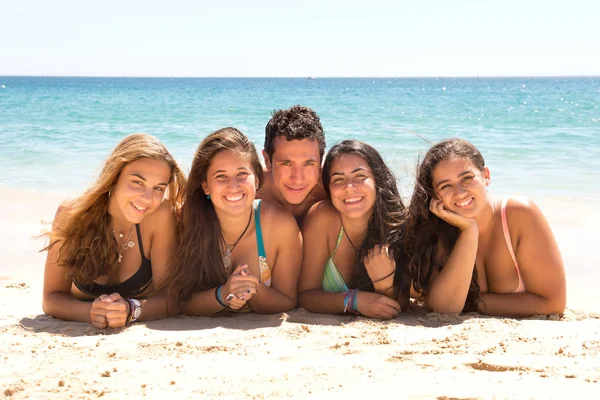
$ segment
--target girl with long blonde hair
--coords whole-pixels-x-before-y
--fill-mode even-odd
[[[51,230],[45,234],[50,240],[49,245],[43,249],[48,251],[44,272],[43,309],[45,313],[60,319],[89,322],[97,328],[121,327],[130,321],[154,319],[166,315],[166,302],[147,299],[153,293],[155,285],[162,279],[175,246],[176,216],[182,201],[185,178],[173,157],[159,140],[147,134],[132,134],[123,139],[108,157],[98,179],[85,193],[74,200],[62,203],[58,209]]]

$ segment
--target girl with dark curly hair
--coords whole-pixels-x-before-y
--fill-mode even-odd
[[[497,200],[486,191],[491,179],[490,171],[478,149],[466,140],[449,139],[438,143],[430,148],[418,167],[415,187],[409,208],[409,218],[406,231],[405,246],[410,258],[410,269],[416,296],[421,297],[429,309],[437,312],[452,313],[464,311],[478,311],[485,314],[503,316],[526,316],[564,312],[566,298],[565,277],[562,259],[550,227],[537,205],[529,199],[515,196]]]

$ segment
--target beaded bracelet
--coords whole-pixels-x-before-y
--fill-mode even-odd
[[[229,308],[229,305],[226,304],[222,302],[221,297],[221,290],[223,286],[218,286],[220,287],[217,287],[214,293],[217,301],[221,306],[225,308]]]

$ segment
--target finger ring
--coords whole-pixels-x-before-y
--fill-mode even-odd
[[[229,303],[235,296],[233,294],[229,294],[226,298],[226,299]]]

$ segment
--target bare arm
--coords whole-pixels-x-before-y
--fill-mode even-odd
[[[470,285],[476,258],[479,234],[477,225],[474,220],[465,218],[453,212],[444,209],[443,204],[440,200],[432,199],[430,206],[430,211],[440,218],[460,229],[460,233],[447,261],[439,273],[433,277],[430,289],[425,298],[426,307],[434,312],[447,313],[458,313],[463,310]]]
[[[344,302],[345,292],[337,293],[325,292],[322,288],[322,283],[326,260],[329,256],[328,236],[327,228],[334,224],[339,225],[331,205],[326,202],[321,202],[312,207],[303,222],[302,233],[304,242],[303,259],[299,283],[299,300],[300,306],[311,312],[320,313],[344,313]]]
[[[149,228],[152,232],[152,238],[150,250],[150,257],[152,264],[152,271],[154,287],[160,286],[161,282],[164,277],[175,250],[176,225],[175,216],[169,202],[165,200],[157,211],[149,216],[143,222],[143,229]],[[143,310],[138,321],[145,321],[167,317],[167,296],[163,293],[157,293],[139,301]]]
[[[184,303],[180,313],[185,315],[196,316],[209,316],[221,311],[225,308],[216,300],[215,295],[216,288],[212,288],[201,292],[196,292],[192,294],[192,298],[188,301]],[[225,303],[225,299],[221,297],[221,301]],[[223,290],[221,294],[223,297]]]
[[[256,292],[249,301],[251,308],[258,313],[275,313],[292,310],[296,307],[298,298],[298,281],[302,259],[302,236],[294,218],[290,213],[263,201],[261,218],[265,228],[264,232],[269,238],[265,241],[266,251],[270,254],[269,247],[275,245],[276,253],[271,273],[271,288],[262,284],[257,285]]]
[[[541,211],[535,203],[526,199],[511,199],[508,203],[507,215],[509,226],[513,227],[511,237],[517,237],[515,254],[518,262],[526,292],[506,294],[482,293],[478,311],[490,315],[523,317],[541,314],[560,314],[564,312],[566,301],[566,281],[562,258],[553,234],[547,221]]]
[[[440,272],[434,277],[429,291],[425,297],[425,303],[427,308],[435,312],[446,313],[458,313],[462,311],[464,307],[469,289],[474,268],[478,244],[478,230],[477,226],[474,222],[473,225],[461,232],[453,248],[447,261]]]
[[[90,312],[93,303],[89,301],[81,301],[73,297],[71,293],[72,280],[66,278],[66,270],[57,264],[61,243],[56,243],[48,252],[45,265],[44,275],[42,309],[46,314],[62,320],[88,322],[92,323]],[[59,226],[61,213],[69,207],[67,203],[63,203],[57,210],[53,224],[53,229]],[[98,327],[105,327],[106,320],[104,317],[104,326]]]

